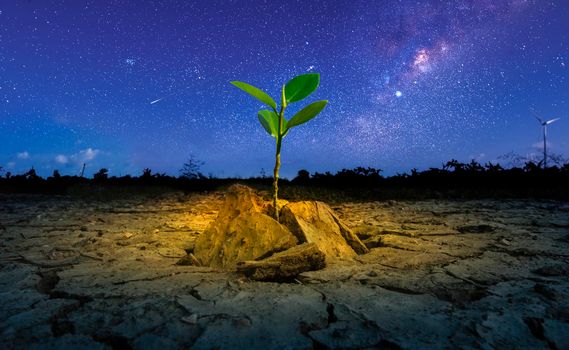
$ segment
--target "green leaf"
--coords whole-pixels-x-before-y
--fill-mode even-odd
[[[305,98],[315,91],[319,85],[320,79],[320,75],[315,73],[311,73],[309,74],[299,75],[288,82],[285,87],[285,94],[287,103],[299,101]]]
[[[261,90],[249,84],[243,82],[237,81],[232,81],[231,84],[248,93],[271,108],[276,109],[276,102],[267,94]]]
[[[313,118],[321,112],[328,102],[327,100],[321,100],[310,104],[297,113],[288,121],[287,126],[288,129],[305,123]]]
[[[261,110],[258,114],[258,118],[261,124],[267,132],[268,133],[272,136],[276,138],[278,134],[278,117],[273,111],[265,110]]]

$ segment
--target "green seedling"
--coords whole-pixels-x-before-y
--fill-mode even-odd
[[[274,173],[273,188],[273,198],[274,216],[275,220],[279,221],[278,199],[278,183],[280,164],[280,156],[282,140],[292,128],[305,123],[313,118],[321,112],[328,102],[327,100],[322,100],[314,102],[306,106],[297,113],[289,121],[285,117],[285,110],[289,104],[302,100],[307,97],[318,88],[320,80],[320,75],[311,73],[297,76],[288,82],[282,87],[281,96],[281,105],[279,110],[277,110],[277,105],[273,98],[261,90],[249,84],[238,81],[232,81],[231,84],[248,93],[272,109],[268,110],[262,110],[258,112],[258,118],[265,131],[276,139],[276,149]]]

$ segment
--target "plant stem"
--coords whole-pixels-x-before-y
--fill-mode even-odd
[[[279,223],[278,193],[278,183],[280,164],[281,166],[280,158],[280,154],[284,128],[283,122],[284,120],[284,113],[286,108],[285,87],[283,84],[281,94],[282,102],[280,110],[278,114],[278,127],[276,145],[275,165],[273,174],[274,178],[273,185],[273,196],[274,218]]]
[[[278,183],[280,164],[280,154],[282,137],[281,139],[280,135],[277,139],[275,162],[274,173],[273,191],[274,189],[273,197],[274,217],[277,222],[279,221],[278,195]]]

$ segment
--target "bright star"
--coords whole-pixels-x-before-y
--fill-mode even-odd
[[[400,97],[402,97],[403,93],[401,91],[397,90],[395,93],[395,96],[399,98]]]

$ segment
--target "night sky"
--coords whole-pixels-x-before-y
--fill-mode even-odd
[[[174,175],[191,155],[205,162],[202,172],[219,176],[250,176],[273,170],[275,142],[259,125],[256,115],[262,104],[228,83],[237,79],[260,87],[280,102],[280,86],[296,75],[308,72],[321,73],[321,86],[312,96],[289,107],[287,117],[309,102],[324,98],[331,102],[313,121],[292,130],[283,143],[281,174],[291,178],[300,169],[323,172],[358,166],[379,167],[389,174],[440,165],[449,159],[491,161],[511,151],[524,155],[539,154],[542,130],[529,111],[532,107],[548,119],[562,117],[548,129],[551,151],[569,157],[569,1],[521,0],[421,1],[268,1],[0,0],[0,167],[17,174],[34,166],[40,175],[50,175],[55,168],[67,175],[78,175],[85,161],[88,175],[105,166],[111,175],[140,174],[144,167]]]

